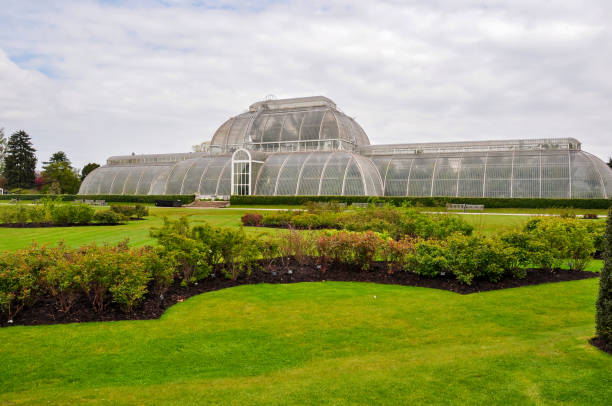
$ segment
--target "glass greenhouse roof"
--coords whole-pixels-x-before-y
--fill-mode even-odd
[[[247,112],[231,118],[219,126],[206,152],[115,156],[109,158],[106,165],[91,172],[81,185],[80,194],[193,194],[204,196],[228,195],[232,193],[266,195],[350,195],[565,198],[612,198],[612,171],[601,159],[581,150],[581,144],[577,139],[569,138],[370,145],[367,135],[355,120],[340,112],[333,101],[321,96],[301,98],[263,101],[252,104]]]

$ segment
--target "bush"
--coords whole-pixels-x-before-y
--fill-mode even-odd
[[[409,270],[419,275],[430,277],[435,277],[448,270],[448,262],[446,258],[446,245],[443,241],[433,240],[421,240],[414,243],[414,248],[407,256],[406,263],[409,268]]]
[[[107,202],[138,203],[148,203],[153,204],[157,200],[179,200],[184,204],[188,204],[194,201],[196,195],[71,195],[65,194],[63,195],[55,195],[60,201],[67,202],[77,200],[103,200]],[[9,194],[5,195],[0,195],[0,200],[14,200],[12,199],[27,201],[39,200],[50,197],[49,195],[43,194]]]
[[[599,287],[599,293],[596,305],[597,312],[596,317],[596,328],[597,336],[605,342],[608,346],[612,346],[612,208],[608,214],[604,246],[604,265],[601,272]]]
[[[50,210],[50,215],[53,223],[60,225],[87,224],[91,222],[95,211],[91,206],[84,204],[77,204],[73,205],[67,204],[53,205]]]
[[[126,217],[120,214],[110,210],[100,210],[102,211],[95,212],[92,219],[95,223],[104,224],[117,224],[124,223],[127,219]]]
[[[368,270],[377,254],[382,253],[383,247],[385,240],[372,231],[361,233],[342,231],[329,231],[319,236],[316,243],[316,248],[318,253],[322,271],[324,272],[332,263],[357,267],[361,270]]]
[[[234,229],[226,228],[220,235],[221,256],[223,261],[223,271],[226,277],[236,280],[241,274],[245,273],[250,274],[254,263],[259,254],[255,240],[247,237],[242,228],[238,229]]]
[[[497,282],[503,277],[505,273],[510,273],[515,269],[516,263],[514,260],[516,252],[512,246],[503,243],[501,240],[489,237],[481,237],[467,236],[457,233],[450,236],[447,241],[446,252],[449,268],[460,282],[470,285],[474,278],[486,279],[493,282]]]
[[[261,226],[262,220],[262,215],[258,213],[246,213],[241,217],[241,221],[244,226]]]
[[[131,206],[121,205],[112,205],[110,210],[128,219],[141,219],[148,216],[148,208],[144,206],[140,205]]]

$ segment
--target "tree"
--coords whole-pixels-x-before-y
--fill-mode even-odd
[[[33,185],[35,177],[35,170],[37,159],[34,153],[36,151],[33,147],[29,135],[23,131],[19,131],[12,134],[7,142],[6,155],[4,161],[4,170],[3,174],[6,179],[9,188],[29,188]]]
[[[55,194],[59,193],[76,194],[78,191],[81,181],[76,170],[70,165],[70,162],[66,155],[62,150],[53,154],[48,162],[44,162],[42,177],[44,180],[44,185],[41,190],[44,192]]]
[[[604,245],[604,265],[600,275],[600,288],[597,302],[596,329],[598,338],[604,342],[604,346],[612,350],[612,207],[608,214]]]
[[[608,162],[607,164],[612,170],[612,157],[610,157]]]
[[[96,163],[88,163],[81,171],[81,181],[83,181],[88,174],[99,167],[100,167],[100,165]]]
[[[65,152],[61,151],[59,151],[51,155],[50,161],[44,162],[42,164],[47,165],[55,163],[65,162],[69,164],[70,165],[71,163],[67,156]]]
[[[4,130],[3,128],[0,128],[0,173],[1,175],[4,171],[4,161],[6,154],[7,145],[7,141],[5,137]]]

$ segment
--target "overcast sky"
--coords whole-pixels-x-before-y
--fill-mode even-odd
[[[89,162],[105,163],[107,156],[134,153],[187,152],[194,145],[210,138],[221,122],[248,109],[248,105],[272,93],[278,98],[323,95],[335,101],[340,109],[360,122],[374,144],[519,138],[574,137],[582,141],[584,149],[606,160],[612,153],[612,0],[561,0],[295,1],[102,1],[0,0],[0,125],[9,134],[21,128],[30,134],[41,162],[53,152],[63,149],[78,168]]]

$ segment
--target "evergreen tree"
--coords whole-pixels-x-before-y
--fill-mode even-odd
[[[37,159],[34,153],[36,151],[33,147],[29,135],[23,131],[18,131],[11,135],[7,143],[6,155],[4,161],[4,170],[3,174],[6,179],[9,188],[29,188],[33,186],[35,178],[35,170]]]
[[[81,171],[81,180],[84,180],[86,176],[94,170],[101,166],[100,165],[96,163],[88,163]]]
[[[611,158],[610,156],[609,161],[607,164],[612,170],[612,156]]]
[[[597,307],[596,326],[597,336],[605,342],[608,347],[612,348],[612,207],[608,214],[604,245],[604,265],[600,275],[600,285],[599,296],[597,302]]]

